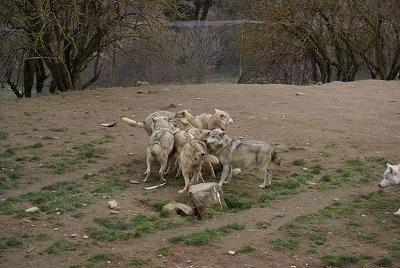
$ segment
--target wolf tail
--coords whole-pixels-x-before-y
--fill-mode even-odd
[[[130,119],[126,117],[121,117],[121,121],[133,127],[140,127],[144,128],[145,127],[143,122],[138,122],[134,120]]]
[[[156,142],[152,145],[150,153],[155,156],[158,155],[161,150],[161,146],[159,142]]]
[[[281,159],[277,154],[275,150],[272,150],[271,154],[271,158],[272,162],[279,166],[281,163]]]
[[[219,162],[218,158],[213,155],[209,154],[206,154],[202,155],[202,160],[205,162],[207,162],[213,165],[218,165],[219,163]]]

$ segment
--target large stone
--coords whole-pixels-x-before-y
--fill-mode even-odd
[[[190,187],[188,192],[189,196],[197,211],[198,215],[202,218],[208,218],[212,216],[212,210],[226,210],[227,206],[224,200],[222,190],[219,184],[212,182],[207,183],[202,183],[194,185]]]
[[[194,214],[195,212],[194,208],[189,206],[188,205],[176,202],[172,202],[164,206],[163,208],[169,211],[177,214],[182,215],[190,216]]]

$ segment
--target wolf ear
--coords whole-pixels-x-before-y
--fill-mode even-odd
[[[189,109],[187,109],[188,113],[192,114],[191,113],[191,110]]]
[[[387,167],[389,170],[390,174],[393,174],[395,171],[393,167],[393,166],[388,163],[387,162]]]
[[[220,134],[221,137],[225,135],[225,132],[223,130]]]

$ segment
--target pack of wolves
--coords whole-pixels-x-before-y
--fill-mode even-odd
[[[263,141],[247,141],[240,138],[231,138],[226,132],[227,126],[234,122],[231,115],[224,111],[216,109],[213,114],[204,113],[199,115],[193,115],[188,108],[177,112],[163,111],[157,111],[152,113],[141,122],[123,116],[121,120],[130,126],[144,128],[150,137],[146,153],[147,167],[145,174],[144,183],[148,180],[153,162],[157,160],[160,165],[159,176],[161,181],[165,181],[164,174],[172,170],[177,170],[176,177],[181,173],[185,181],[185,187],[178,192],[186,193],[191,185],[204,181],[202,171],[203,164],[207,166],[212,178],[216,179],[214,167],[218,165],[223,166],[219,185],[230,183],[234,169],[239,170],[243,168],[255,167],[259,170],[264,182],[257,187],[265,188],[271,185],[271,173],[268,166],[272,163],[280,166],[281,160],[272,145]],[[392,165],[388,163],[382,179],[378,185],[382,188],[392,185],[400,184],[400,164]],[[394,214],[400,216],[400,207]]]
[[[147,165],[144,182],[148,180],[153,162],[157,161],[160,166],[158,173],[161,181],[165,181],[164,174],[173,170],[176,170],[176,177],[182,174],[185,181],[185,187],[178,192],[183,193],[187,192],[192,184],[204,182],[202,169],[205,165],[214,179],[215,177],[214,167],[222,165],[222,173],[219,182],[220,186],[230,183],[234,169],[256,167],[260,172],[264,182],[258,187],[265,188],[271,185],[270,163],[280,165],[280,158],[271,144],[263,141],[246,141],[242,139],[229,137],[226,132],[227,126],[234,122],[233,118],[228,112],[215,109],[213,114],[203,113],[199,115],[193,115],[190,109],[175,112],[165,111],[157,111],[152,113],[141,122],[125,117],[121,118],[122,122],[134,127],[144,128],[149,136],[146,161]]]

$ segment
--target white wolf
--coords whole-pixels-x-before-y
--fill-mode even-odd
[[[379,187],[383,188],[387,186],[393,185],[400,184],[400,164],[394,165],[392,165],[388,163],[387,166],[387,168],[383,175],[383,179],[381,181],[378,185]],[[400,216],[400,207],[394,214]]]

